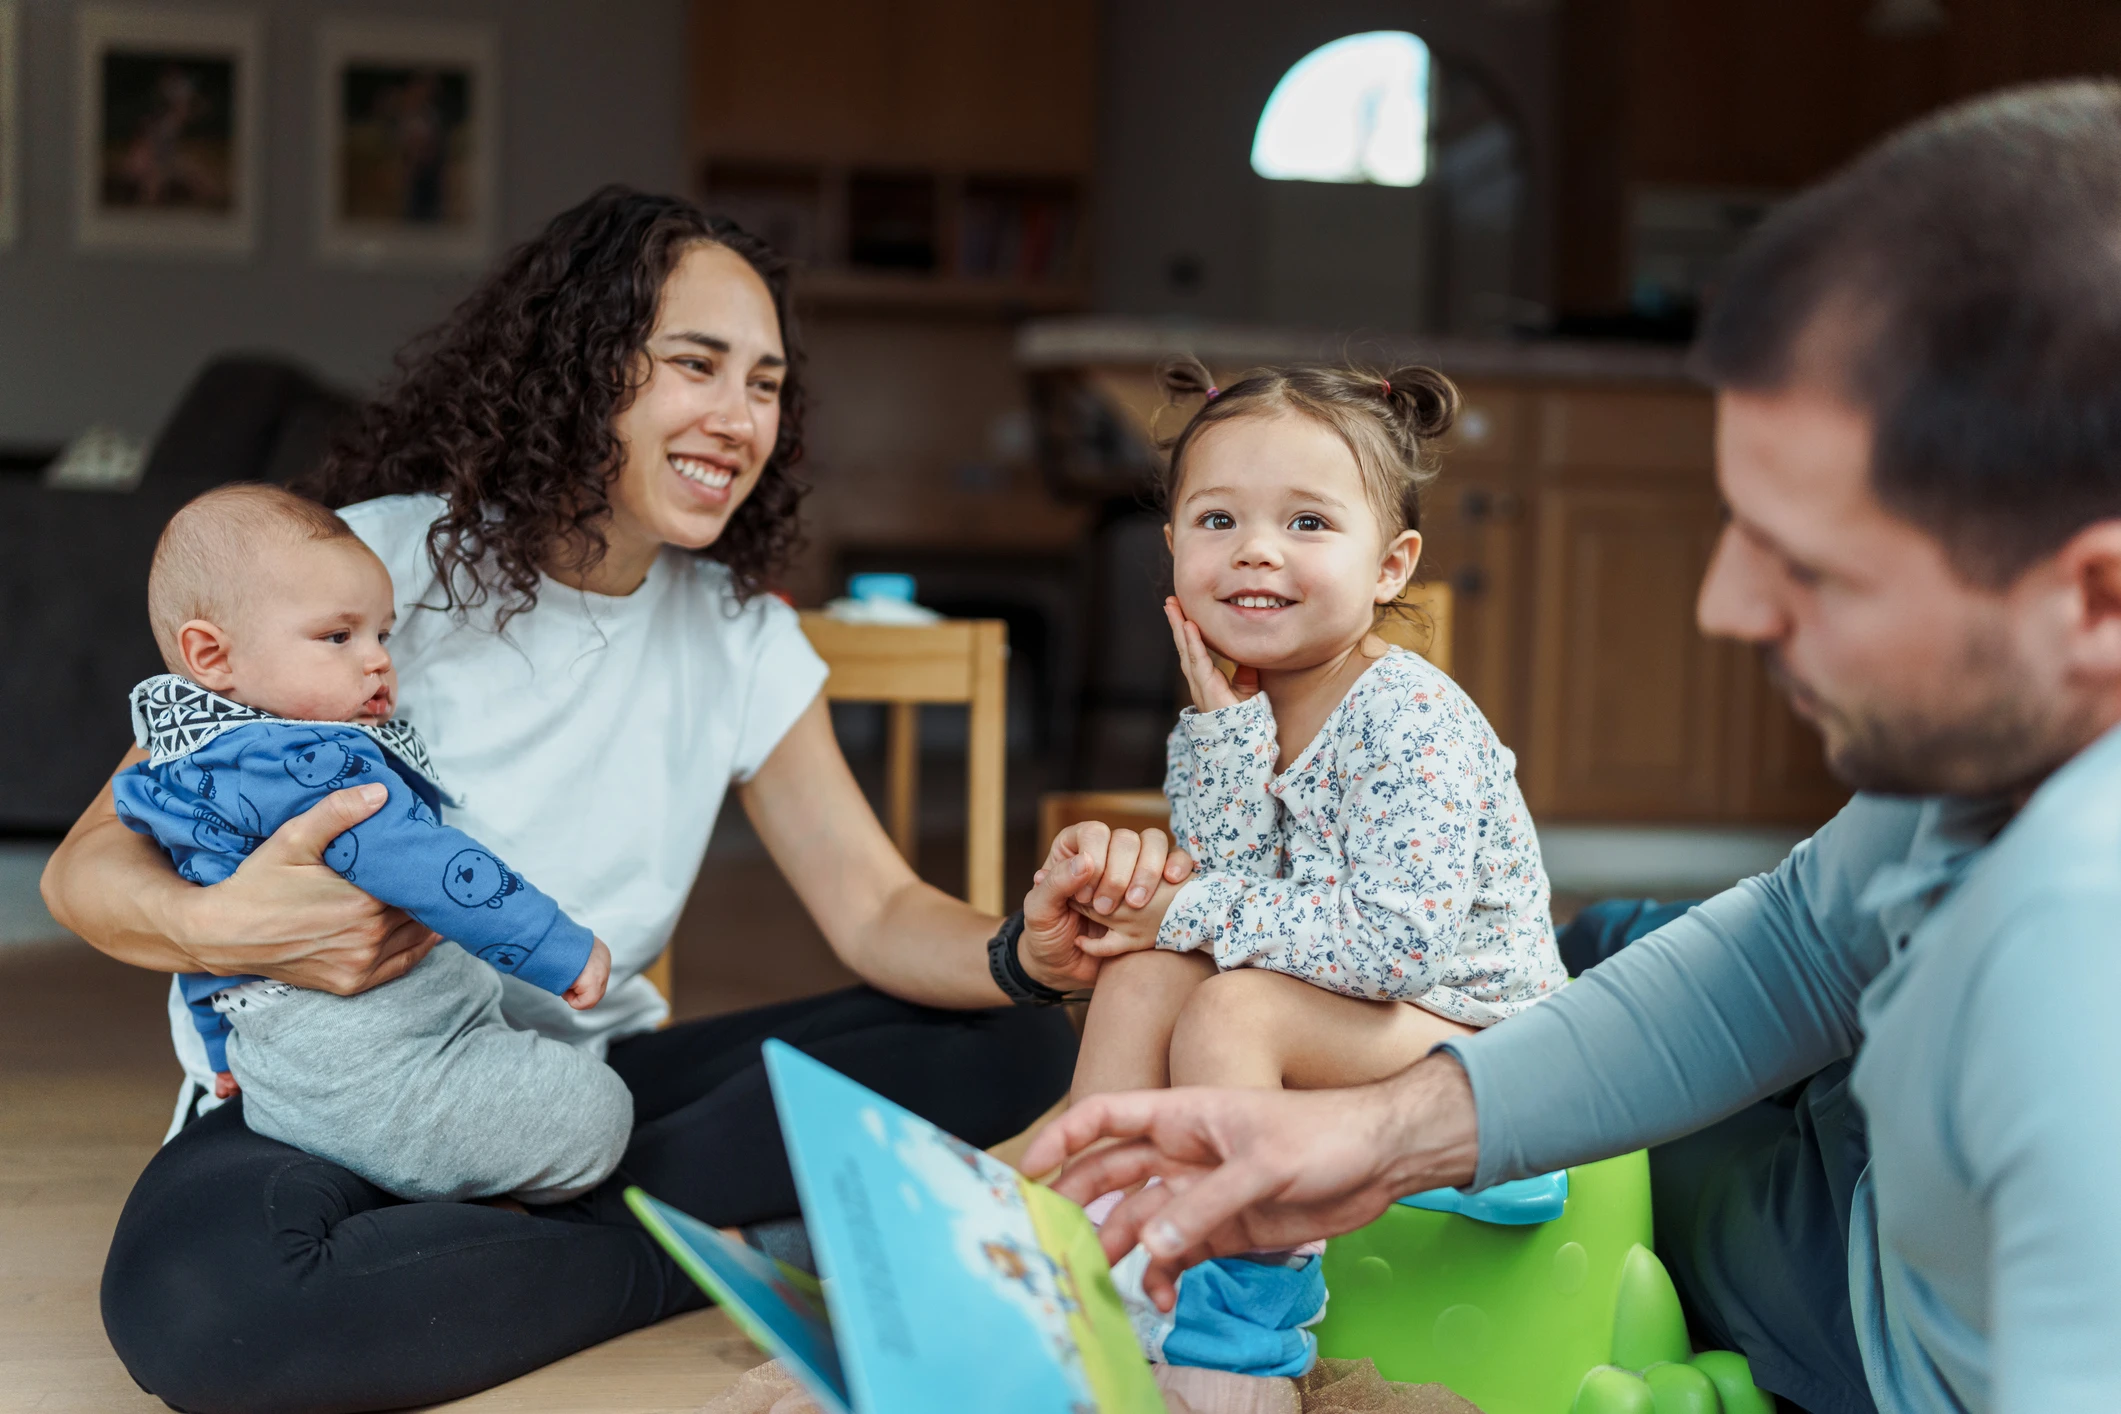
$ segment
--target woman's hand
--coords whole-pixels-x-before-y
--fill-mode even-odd
[[[884,832],[845,763],[821,693],[738,794],[762,841],[841,961],[866,982],[897,997],[931,1006],[971,1009],[998,1006],[1006,999],[991,977],[987,947],[999,920],[920,881]],[[1093,983],[1099,962],[1079,945],[1087,934],[1104,929],[1070,906],[1078,896],[1095,912],[1111,913],[1128,896],[1146,904],[1160,880],[1178,884],[1192,875],[1193,861],[1159,832],[1112,831],[1098,823],[1064,830],[1023,904],[1026,925],[1018,948],[1029,976],[1055,989],[1070,990]]]
[[[339,835],[373,815],[387,800],[387,788],[373,784],[338,791],[282,825],[225,882],[189,891],[180,915],[182,937],[172,937],[202,969],[219,975],[255,973],[296,986],[341,995],[353,995],[402,976],[426,956],[440,937],[399,909],[384,904],[347,882],[323,862],[323,852]]]
[[[1098,919],[1125,906],[1138,909],[1149,903],[1163,885],[1179,885],[1191,876],[1195,863],[1185,851],[1173,849],[1164,831],[1113,830],[1102,822],[1081,822],[1060,831],[1024,902],[1025,927],[1019,946],[1025,968],[1037,981],[1064,991],[1093,986],[1101,960],[1090,948],[1109,931]]]
[[[1176,597],[1167,597],[1164,605],[1165,615],[1173,633],[1182,671],[1189,687],[1196,710],[1204,713],[1235,705],[1254,696],[1259,690],[1257,668],[1239,664],[1232,679],[1225,679],[1218,668],[1196,625],[1187,618]]]

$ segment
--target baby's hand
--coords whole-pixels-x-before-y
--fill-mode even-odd
[[[1187,618],[1176,597],[1167,597],[1164,605],[1167,620],[1172,630],[1182,669],[1197,711],[1207,713],[1247,700],[1260,691],[1257,668],[1238,665],[1232,678],[1224,679],[1196,624]]]
[[[600,939],[596,939],[582,973],[563,995],[563,999],[574,1009],[586,1010],[595,1006],[602,998],[605,992],[611,967],[611,958],[608,948]]]
[[[1136,908],[1123,904],[1109,913],[1098,913],[1092,904],[1071,903],[1076,911],[1105,930],[1102,936],[1092,937],[1086,928],[1080,947],[1086,953],[1100,958],[1154,948],[1163,918],[1173,897],[1183,885],[1160,879],[1148,902]]]
[[[219,1100],[227,1100],[240,1093],[241,1087],[229,1071],[216,1072],[214,1091],[215,1098]]]

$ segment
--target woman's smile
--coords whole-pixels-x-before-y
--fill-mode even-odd
[[[704,505],[717,508],[727,505],[732,497],[730,489],[742,471],[741,463],[733,457],[671,452],[667,460],[677,475],[685,484],[687,492]]]

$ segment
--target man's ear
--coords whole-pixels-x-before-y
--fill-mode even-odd
[[[1420,532],[1410,529],[1403,532],[1388,544],[1381,559],[1374,601],[1380,605],[1396,601],[1405,590],[1418,564],[1423,542]]]
[[[229,658],[229,636],[217,625],[202,619],[192,619],[183,624],[176,633],[177,645],[185,676],[210,691],[225,692],[235,685]]]
[[[2096,522],[2079,532],[2063,547],[2059,557],[2080,601],[2077,656],[2083,668],[2121,684],[2121,518]]]

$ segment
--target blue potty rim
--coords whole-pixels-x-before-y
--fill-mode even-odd
[[[1438,1188],[1402,1197],[1396,1202],[1414,1208],[1456,1214],[1488,1224],[1516,1226],[1541,1224],[1562,1217],[1568,1194],[1568,1175],[1565,1169],[1529,1178],[1507,1182],[1470,1194],[1456,1188]]]

